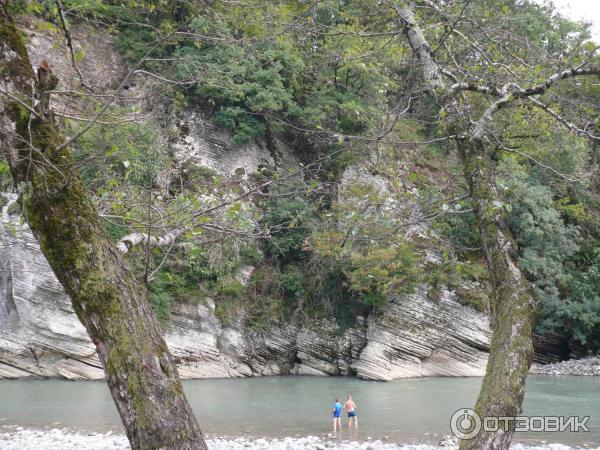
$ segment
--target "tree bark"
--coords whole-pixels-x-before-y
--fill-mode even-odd
[[[125,254],[132,248],[139,244],[144,243],[153,248],[158,246],[158,248],[173,245],[178,237],[182,235],[184,231],[183,229],[176,229],[162,236],[156,237],[157,236],[152,236],[146,233],[136,232],[123,237],[119,241],[116,245],[121,253]]]
[[[421,66],[421,74],[428,89],[434,94],[439,89],[444,87],[444,84],[440,68],[431,52],[431,50],[422,30],[416,21],[412,7],[406,5],[401,2],[397,7],[397,13],[399,18],[400,24],[404,29],[406,37],[413,52],[417,58]]]
[[[423,32],[415,20],[411,6],[401,2],[397,9],[400,24],[419,63],[423,80],[427,88],[446,109],[448,116],[446,123],[449,135],[457,136],[455,141],[463,162],[464,173],[470,187],[470,193],[481,241],[492,283],[492,296],[490,300],[492,339],[486,372],[474,410],[481,417],[512,417],[520,414],[525,390],[525,382],[533,357],[532,334],[535,316],[535,302],[530,285],[517,266],[518,248],[508,224],[506,211],[499,199],[494,174],[494,162],[482,134],[477,132],[465,118],[464,110],[469,108],[454,97],[460,92],[447,86],[442,77],[442,71],[431,52]],[[493,450],[508,449],[512,439],[513,429],[509,428],[487,433],[482,430],[470,440],[462,440],[460,446],[462,450]],[[484,88],[470,89],[485,92]]]
[[[49,92],[58,82],[53,73],[34,75],[24,43],[9,12],[6,0],[0,0],[0,72],[3,96],[0,105],[0,138],[15,181],[19,187],[24,215],[52,269],[72,300],[73,307],[95,345],[106,374],[106,379],[133,449],[207,449],[204,439],[184,394],[177,370],[149,304],[146,289],[136,281],[119,251],[108,237],[75,167],[72,153],[69,148],[59,149],[62,141],[51,111],[47,108]]]
[[[536,308],[531,286],[515,264],[518,249],[508,224],[506,211],[499,199],[494,178],[494,163],[484,143],[478,139],[461,140],[460,151],[464,162],[465,176],[468,181],[482,246],[490,274],[493,289],[490,303],[491,323],[493,333],[487,367],[474,411],[481,417],[512,417],[520,415],[525,389],[525,382],[533,357],[532,335]],[[486,432],[482,430],[470,440],[461,440],[460,450],[508,449],[511,443],[514,425],[503,429],[496,432]]]

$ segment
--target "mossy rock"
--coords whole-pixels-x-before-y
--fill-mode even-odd
[[[211,168],[206,166],[200,165],[191,161],[186,161],[181,168],[182,176],[187,183],[203,182],[209,180],[218,175],[218,172]]]
[[[456,292],[457,300],[461,305],[471,307],[477,311],[484,313],[488,313],[489,309],[489,298],[487,294],[483,292],[473,289],[461,288],[457,288],[455,292]]]

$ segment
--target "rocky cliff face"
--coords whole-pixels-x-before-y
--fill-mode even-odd
[[[197,304],[177,304],[172,314],[171,321],[165,332],[167,342],[179,365],[181,375],[186,378],[227,377],[290,374],[315,375],[353,375],[372,380],[389,380],[397,378],[440,375],[457,376],[484,375],[490,335],[487,316],[458,303],[453,292],[442,292],[437,301],[427,299],[427,286],[423,286],[413,294],[394,297],[386,310],[377,316],[359,318],[353,327],[341,331],[334,322],[324,321],[301,325],[287,324],[260,332],[245,329],[242,313],[235,322],[224,325],[215,313],[215,305],[211,298],[204,298]],[[74,313],[69,300],[44,258],[35,239],[18,215],[9,215],[7,206],[3,206],[0,233],[0,378],[16,378],[37,376],[76,379],[97,379],[104,376],[93,345]],[[285,165],[294,159],[275,141],[270,148],[257,142],[241,146],[231,146],[227,135],[214,127],[198,113],[190,113],[183,116],[177,126],[182,135],[173,148],[175,162],[180,165],[189,162],[206,166],[225,175],[252,173],[262,165]],[[86,80],[100,87],[115,85],[125,70],[123,62],[106,37],[92,36],[82,27],[74,27],[72,31],[76,48],[86,56],[79,66]],[[28,28],[29,48],[34,64],[44,57],[49,57],[66,90],[70,88],[69,82],[78,83],[77,76],[69,64],[66,48],[53,45],[60,38],[38,30],[34,24],[24,24]],[[557,359],[557,342],[546,340],[538,357],[543,362]],[[59,104],[65,116],[76,117],[85,110],[85,104]],[[362,171],[350,169],[344,176],[348,180],[367,176]],[[369,178],[369,182],[385,190],[386,180]],[[143,93],[142,79],[139,85],[130,89]],[[2,193],[13,203],[16,195]],[[252,270],[245,267],[245,276]]]
[[[397,378],[427,376],[478,376],[484,373],[490,337],[487,316],[459,304],[451,292],[444,292],[438,301],[428,300],[424,286],[413,294],[395,297],[387,309],[380,315],[359,319],[353,327],[341,332],[334,323],[327,321],[302,326],[284,325],[258,333],[243,328],[243,314],[234,323],[224,326],[216,315],[214,302],[208,297],[198,304],[177,304],[170,324],[165,331],[167,342],[185,378],[232,377],[290,374],[313,375],[353,375],[372,380],[391,380]],[[104,375],[92,343],[72,310],[69,298],[64,293],[42,254],[33,236],[17,215],[8,215],[8,206],[3,206],[0,235],[0,378],[17,378],[37,376],[77,379],[99,379]],[[557,359],[547,344],[538,357],[544,361]],[[16,195],[5,194],[13,201]]]
[[[27,227],[21,224],[19,215],[8,215],[8,205],[2,209],[2,228],[0,232],[0,341],[0,376],[7,378],[27,377],[32,375],[45,376],[56,376],[68,378],[90,378],[101,371],[95,350],[89,339],[85,330],[73,312],[69,298],[65,295],[62,287],[50,269],[35,239]],[[15,200],[16,195],[9,195],[11,201]]]

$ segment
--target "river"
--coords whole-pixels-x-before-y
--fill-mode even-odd
[[[449,421],[454,411],[474,405],[481,378],[425,378],[398,380],[388,383],[370,382],[348,377],[313,377],[283,376],[242,379],[189,380],[184,382],[185,391],[204,431],[210,436],[272,437],[322,435],[330,431],[330,406],[337,395],[342,401],[349,392],[354,396],[359,411],[359,432],[351,433],[344,422],[343,436],[353,440],[382,439],[397,442],[436,442],[450,434]],[[0,425],[16,425],[33,428],[67,427],[74,430],[123,433],[118,416],[106,385],[101,382],[74,382],[55,380],[2,380],[0,384]],[[589,432],[571,433],[517,433],[516,440],[527,443],[546,441],[583,447],[600,445],[600,377],[539,376],[531,375],[528,380],[524,409],[525,415],[591,416],[588,422]]]

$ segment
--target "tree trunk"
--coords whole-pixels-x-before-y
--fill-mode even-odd
[[[24,215],[52,269],[72,300],[73,308],[92,339],[105,370],[107,382],[133,449],[207,449],[206,444],[183,391],[177,370],[148,302],[146,289],[136,281],[120,253],[106,235],[97,213],[73,164],[71,149],[60,147],[62,140],[49,107],[49,91],[56,86],[57,80],[51,72],[41,72],[35,77],[22,39],[9,12],[6,0],[0,0],[0,71],[4,96],[0,106],[0,138],[15,181],[19,186]]]
[[[412,5],[407,2],[400,2],[397,11],[400,24],[420,65],[421,74],[427,88],[448,111],[447,123],[449,135],[460,136],[455,140],[464,162],[464,173],[470,187],[471,198],[480,234],[480,240],[492,281],[492,296],[490,300],[492,335],[491,347],[486,372],[475,408],[480,417],[511,417],[520,414],[525,388],[525,382],[533,357],[532,334],[535,315],[535,304],[530,285],[515,263],[518,253],[518,248],[508,224],[506,210],[499,201],[494,177],[494,163],[482,138],[475,135],[470,123],[458,123],[465,118],[464,111],[469,109],[456,99],[442,78],[442,71],[432,55],[423,31],[415,20]],[[510,428],[493,432],[479,432],[473,439],[461,441],[461,450],[493,450],[509,448],[513,432]]]
[[[490,306],[492,333],[492,340],[486,372],[474,410],[481,418],[488,417],[513,417],[520,415],[525,389],[525,381],[533,358],[532,333],[536,308],[530,285],[516,265],[517,246],[508,225],[506,211],[497,193],[494,175],[494,163],[484,143],[478,139],[470,139],[459,142],[465,169],[465,175],[468,181],[482,246],[489,270],[493,289]],[[510,426],[494,433],[481,430],[473,439],[461,441],[460,450],[509,449],[514,427]]]

